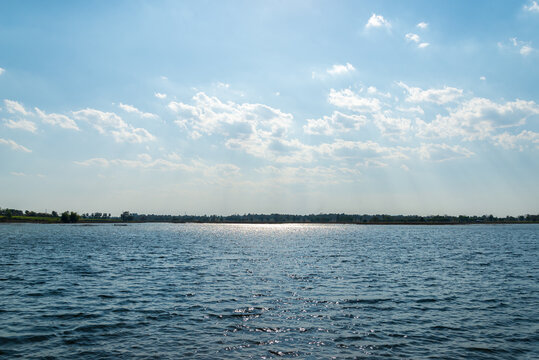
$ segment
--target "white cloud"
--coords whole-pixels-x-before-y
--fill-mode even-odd
[[[109,160],[102,158],[92,158],[87,160],[81,161],[74,161],[75,164],[82,166],[97,166],[106,167],[110,164]]]
[[[93,126],[100,134],[112,135],[116,142],[120,142],[141,143],[155,140],[155,137],[145,129],[141,128],[135,128],[124,121],[121,117],[114,113],[108,112],[104,112],[94,109],[88,108],[86,109],[73,112],[74,117],[78,120],[82,120],[87,122]]]
[[[359,161],[356,165],[358,166],[367,167],[377,167],[379,168],[388,166],[388,164],[374,159],[367,159],[367,160],[360,162]]]
[[[395,117],[389,116],[389,112],[387,113],[380,113],[374,114],[374,121],[375,125],[379,128],[383,135],[388,136],[397,136],[401,137],[411,130],[411,120],[407,118],[401,117]]]
[[[0,67],[0,75],[2,75],[5,71],[5,69]]]
[[[519,51],[521,55],[526,56],[530,54],[533,50],[533,48],[531,46],[527,45],[523,45],[520,49],[520,51]]]
[[[461,146],[457,145],[452,146],[445,144],[426,144],[422,143],[416,151],[418,152],[420,159],[430,161],[439,162],[461,158],[467,158],[476,154],[467,149]]]
[[[426,29],[428,27],[428,23],[424,22],[421,22],[419,23],[415,26],[421,29]]]
[[[391,27],[391,24],[381,15],[377,15],[373,13],[371,17],[369,19],[365,26],[365,28],[369,29],[370,28],[377,28],[384,27],[388,29],[392,28]]]
[[[422,107],[418,105],[418,106],[406,108],[400,107],[397,106],[396,109],[397,111],[405,113],[417,113],[423,115],[424,113],[424,111]]]
[[[138,155],[137,154],[137,158],[142,161],[148,162],[152,160],[152,158],[149,154],[145,153],[143,153]]]
[[[537,1],[533,1],[532,0],[531,5],[524,5],[524,10],[531,12],[534,12],[539,13],[539,3],[538,5]]]
[[[462,96],[464,90],[446,86],[442,89],[435,89],[435,88],[424,90],[418,87],[411,87],[407,85],[402,82],[399,82],[398,85],[405,89],[408,94],[406,101],[411,102],[431,102],[435,103],[439,105],[454,101]]]
[[[22,172],[11,172],[9,173],[13,176],[21,177],[26,176],[26,174]]]
[[[303,126],[305,133],[316,135],[331,135],[337,132],[347,132],[353,130],[359,130],[360,127],[366,123],[366,118],[362,115],[347,115],[337,111],[336,111],[330,116],[323,116],[323,118],[317,119],[308,119],[307,124]]]
[[[387,147],[372,141],[352,141],[339,139],[332,143],[325,143],[318,146],[317,151],[320,154],[331,158],[335,160],[341,160],[354,159],[358,160],[373,159],[409,159],[405,152],[409,151],[409,148],[401,147]]]
[[[111,167],[115,168],[120,167],[130,169],[162,171],[181,171],[200,175],[206,181],[210,180],[212,181],[234,177],[240,175],[240,168],[233,164],[224,163],[220,164],[209,165],[202,161],[198,160],[192,160],[190,164],[182,163],[178,161],[165,159],[161,158],[152,160],[145,156],[141,158],[139,155],[138,160],[120,159],[93,158],[82,161],[74,161],[74,164],[85,167],[101,167],[106,168]]]
[[[486,77],[485,76],[481,76],[479,79],[483,81],[487,80],[486,79]]]
[[[292,115],[262,104],[223,102],[216,97],[210,97],[201,91],[192,98],[193,105],[180,102],[170,102],[168,107],[179,115],[175,123],[182,128],[188,131],[192,139],[205,135],[219,134],[223,137],[228,148],[241,150],[254,156],[281,162],[304,161],[309,161],[307,147],[296,140],[285,139],[294,119]]]
[[[174,152],[170,153],[166,156],[169,160],[170,160],[178,162],[182,159],[180,155]]]
[[[36,113],[42,120],[44,122],[51,125],[58,126],[65,129],[80,130],[75,121],[67,116],[60,114],[53,113],[47,114],[38,108],[35,108]]]
[[[8,112],[13,114],[18,113],[24,115],[29,115],[30,113],[25,109],[23,105],[16,101],[5,99],[4,102],[6,109]]]
[[[333,65],[330,69],[327,69],[327,73],[331,75],[341,75],[352,72],[356,70],[353,65],[349,64],[351,63],[346,63],[345,65],[339,64],[337,64]]]
[[[412,33],[407,33],[405,36],[406,40],[416,42],[414,43],[419,43],[420,39],[419,35]]]
[[[404,164],[403,164],[399,167],[405,171],[410,171],[409,167]]]
[[[6,145],[12,148],[13,150],[25,152],[29,153],[32,152],[32,151],[24,146],[21,145],[10,139],[6,139],[0,138],[0,144]]]
[[[163,93],[156,92],[154,95],[156,95],[154,96],[160,99],[165,99],[167,96],[167,94]]]
[[[389,98],[391,98],[391,94],[389,92],[385,93],[384,93],[380,91],[375,87],[373,86],[369,86],[367,89],[367,93],[371,95],[375,95],[384,97]]]
[[[418,34],[412,33],[408,33],[405,35],[405,39],[410,42],[416,43],[418,48],[425,48],[429,46],[430,44],[426,42],[421,42],[420,44],[420,37]]]
[[[121,109],[129,113],[133,113],[138,115],[142,117],[143,118],[157,118],[157,115],[152,113],[143,112],[131,105],[120,103],[119,106]]]
[[[519,40],[515,37],[509,39],[510,43],[514,46],[513,47],[519,48],[519,53],[523,56],[527,56],[531,54],[535,49],[532,47],[530,42],[526,42]],[[503,49],[504,45],[500,42],[499,41],[498,46]]]
[[[334,89],[330,89],[330,93],[328,97],[328,102],[338,107],[345,108],[357,112],[378,112],[381,108],[380,100],[376,98],[370,98],[362,97],[355,93],[349,89],[344,89],[338,91]]]
[[[534,144],[536,149],[539,149],[539,133],[527,130],[523,130],[523,131],[516,135],[506,132],[497,135],[493,137],[496,145],[500,146],[506,149],[513,149],[518,147],[519,150],[522,151],[530,144]]]
[[[457,107],[449,110],[449,114],[445,116],[438,114],[435,119],[429,123],[419,120],[416,121],[419,137],[439,137],[444,138],[448,137],[459,136],[469,141],[477,139],[481,140],[492,137],[496,129],[513,127],[524,125],[529,117],[539,114],[539,105],[532,101],[517,100],[500,104],[484,98],[473,98],[464,102]]]
[[[35,123],[31,121],[22,119],[22,120],[15,121],[10,119],[4,119],[5,125],[7,127],[14,129],[19,129],[35,133],[37,129],[37,127]]]

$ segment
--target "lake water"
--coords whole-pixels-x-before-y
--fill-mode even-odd
[[[131,224],[124,227],[108,225],[88,226],[74,225],[0,224],[0,357],[47,358],[197,358],[201,359],[262,358],[482,358],[486,359],[539,358],[539,225],[400,226],[308,225]]]

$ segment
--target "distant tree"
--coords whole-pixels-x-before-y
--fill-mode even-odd
[[[68,223],[70,219],[69,218],[69,213],[70,212],[66,211],[61,214],[61,222],[66,223]]]
[[[135,218],[134,217],[129,211],[124,211],[121,215],[121,220],[124,221],[131,221]]]
[[[76,212],[70,212],[69,216],[69,220],[71,223],[75,223],[79,221],[80,217]]]
[[[52,211],[51,215],[54,217],[58,217],[58,213],[56,211]]]
[[[7,209],[5,212],[5,214],[6,218],[11,219],[12,217],[12,213],[10,209]]]

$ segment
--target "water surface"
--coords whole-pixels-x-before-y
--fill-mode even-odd
[[[256,358],[472,358],[539,358],[539,225],[411,226],[307,225],[135,224],[123,227],[108,225],[89,226],[71,225],[5,224],[0,226],[0,357],[50,358]]]

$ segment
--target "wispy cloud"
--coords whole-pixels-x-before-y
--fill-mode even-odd
[[[518,51],[521,55],[525,57],[529,55],[536,50],[532,47],[530,42],[523,41],[519,40],[515,37],[511,37],[513,38],[509,38],[509,42],[512,46],[514,48],[518,49]],[[504,49],[508,47],[504,44],[505,43],[500,42],[498,44],[499,49]]]
[[[400,116],[392,116],[390,111],[386,111],[388,112],[374,114],[374,122],[375,124],[384,136],[397,137],[402,137],[411,130],[412,122],[409,118],[404,117]]]
[[[26,174],[22,172],[11,172],[9,173],[13,176],[21,177],[26,176]]]
[[[235,177],[240,175],[240,168],[236,165],[227,163],[209,164],[200,160],[192,160],[188,163],[184,163],[174,160],[160,158],[152,160],[146,156],[142,157],[138,156],[137,159],[117,159],[93,158],[81,161],[74,161],[74,164],[85,167],[100,167],[104,168],[113,167],[120,167],[130,169],[148,170],[157,171],[180,171],[199,175],[207,180],[210,179],[213,181],[225,178]]]
[[[421,22],[419,23],[415,26],[423,30],[427,28],[428,27],[428,23],[424,22]]]
[[[468,149],[458,145],[438,144],[427,144],[423,143],[415,150],[418,152],[420,159],[425,160],[437,162],[441,162],[461,158],[468,158],[476,154],[469,150]]]
[[[335,110],[331,116],[324,116],[318,119],[308,119],[306,124],[303,128],[305,133],[313,135],[331,135],[340,132],[347,132],[351,130],[359,130],[360,127],[366,123],[366,117],[362,115],[347,115]]]
[[[524,10],[531,12],[539,13],[539,3],[538,5],[537,1],[532,1],[530,5],[524,5]]]
[[[15,114],[18,113],[24,115],[28,115],[31,113],[26,110],[22,104],[16,101],[5,99],[4,102],[6,109],[9,113]]]
[[[2,75],[5,71],[5,69],[0,67],[0,75]]]
[[[155,137],[143,128],[135,128],[124,121],[121,117],[114,113],[101,111],[94,109],[88,108],[86,109],[73,112],[74,117],[78,120],[86,121],[90,124],[101,134],[112,135],[116,142],[142,143],[155,140]]]
[[[533,48],[531,46],[527,45],[523,45],[520,49],[519,51],[521,55],[526,56],[533,52]]]
[[[36,107],[35,110],[37,115],[41,118],[43,122],[54,126],[58,126],[64,129],[80,130],[75,121],[67,116],[65,115],[54,113],[47,114],[43,111]]]
[[[390,22],[385,19],[382,15],[376,15],[374,12],[369,19],[365,26],[366,29],[375,28],[384,28],[389,29],[392,27],[391,26]]]
[[[422,42],[420,43],[421,40],[419,35],[414,33],[408,33],[405,35],[405,39],[410,42],[416,43],[418,48],[425,48],[429,46],[430,44],[426,42]]]
[[[129,113],[133,113],[138,115],[143,118],[157,118],[157,115],[152,113],[144,112],[135,107],[131,105],[120,103],[119,106],[121,109]]]
[[[412,33],[407,33],[405,36],[406,40],[416,42],[414,43],[419,43],[420,39],[419,35]]]
[[[6,139],[0,138],[0,144],[6,145],[12,148],[13,150],[25,152],[29,153],[32,152],[31,150],[22,145],[21,145],[10,139]]]
[[[28,131],[34,133],[36,132],[37,128],[36,124],[34,122],[27,120],[23,119],[17,121],[9,119],[4,119],[4,123],[6,127],[14,129],[18,129]]]
[[[539,147],[539,133],[533,131],[527,130],[523,130],[518,134],[511,134],[507,132],[502,133],[497,135],[493,137],[495,144],[502,147],[506,149],[512,149],[517,148],[522,152],[528,145],[533,144],[537,150]]]
[[[332,68],[327,69],[327,73],[331,75],[342,75],[348,73],[353,72],[356,70],[354,66],[350,63],[346,63],[345,65],[340,64],[336,64],[331,67]]]
[[[328,98],[328,102],[336,106],[358,112],[376,112],[380,110],[381,106],[380,100],[376,98],[372,97],[363,97],[356,93],[350,89],[346,89],[340,90],[331,89]]]
[[[408,94],[406,101],[411,102],[432,102],[438,104],[443,104],[454,101],[459,98],[463,95],[463,90],[452,87],[445,86],[444,88],[440,89],[433,88],[425,90],[418,87],[413,87],[409,86],[402,82],[398,82],[397,85],[398,85],[406,90]]]
[[[154,96],[160,99],[165,99],[167,96],[167,94],[163,93],[156,92],[154,95],[156,95]]]
[[[256,172],[271,180],[272,183],[287,184],[294,184],[298,183],[302,184],[306,184],[310,183],[315,184],[334,184],[357,181],[361,173],[356,169],[352,169],[343,167],[331,166],[330,167],[324,166],[304,167],[306,166],[292,167],[288,166],[280,167],[270,165],[256,169]]]

